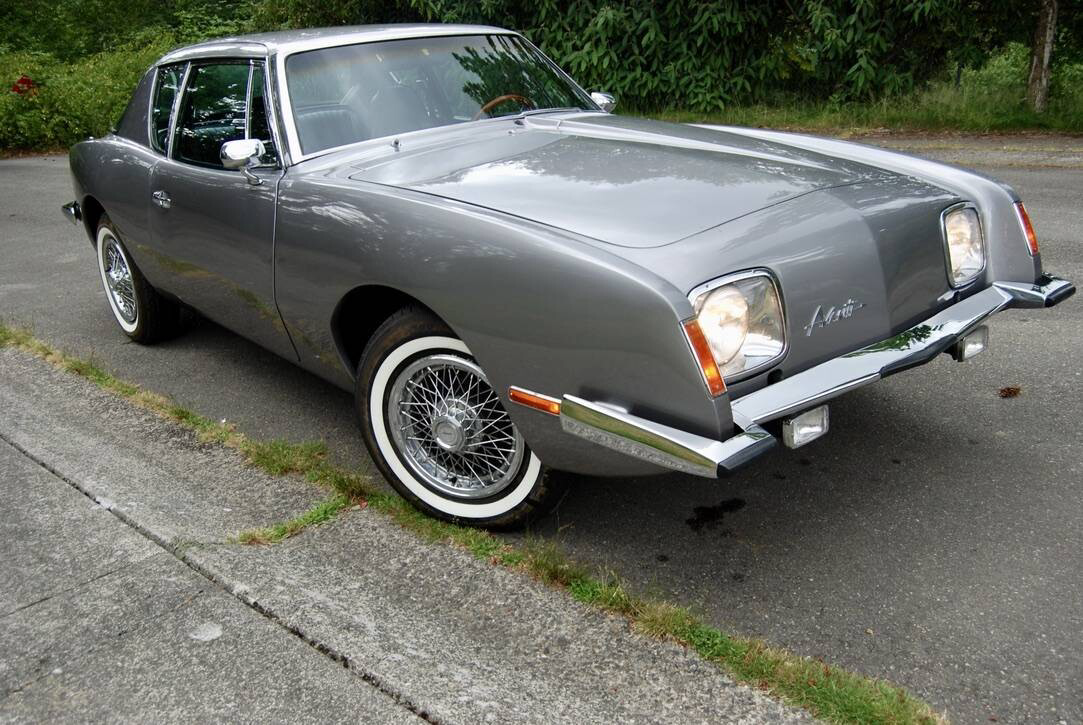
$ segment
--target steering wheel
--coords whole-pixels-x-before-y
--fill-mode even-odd
[[[518,101],[524,105],[532,108],[536,108],[536,104],[528,97],[518,94],[506,94],[494,98],[484,104],[474,116],[472,120],[477,120],[488,113],[491,109],[504,102],[510,100]]]

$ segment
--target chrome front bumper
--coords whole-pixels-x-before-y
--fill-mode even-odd
[[[1052,307],[1076,292],[1073,283],[1045,275],[1035,284],[1000,282],[957,303],[904,332],[816,366],[733,401],[732,410],[734,423],[742,432],[722,442],[642,419],[615,407],[566,394],[561,401],[560,416],[564,431],[621,452],[668,468],[710,478],[718,478],[776,445],[777,439],[761,425],[817,406],[832,398],[897,372],[931,361],[937,354],[950,351],[957,341],[993,315],[1006,308]]]

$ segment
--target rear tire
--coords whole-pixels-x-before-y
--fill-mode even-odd
[[[440,320],[424,309],[409,307],[396,312],[379,327],[368,342],[358,366],[355,399],[364,440],[379,469],[399,494],[426,514],[459,524],[500,529],[521,527],[552,509],[564,492],[563,478],[548,470],[526,444],[464,343]]]
[[[132,259],[116,230],[107,215],[103,214],[99,222],[95,239],[98,268],[109,306],[115,320],[127,336],[134,341],[143,344],[148,344],[172,337],[179,333],[183,326],[183,313],[179,304],[163,297],[150,285]]]

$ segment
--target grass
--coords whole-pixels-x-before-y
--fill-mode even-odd
[[[829,99],[811,99],[777,94],[769,103],[736,105],[720,112],[703,114],[677,110],[660,111],[649,115],[676,122],[697,122],[811,131],[835,135],[888,131],[993,133],[1046,131],[1065,133],[1083,133],[1083,63],[1068,63],[1055,67],[1048,110],[1036,114],[1025,102],[1029,52],[1025,46],[1011,42],[979,68],[964,68],[908,93],[862,102],[835,102]]]
[[[336,494],[332,498],[317,504],[304,513],[287,521],[264,528],[247,530],[241,532],[238,536],[239,543],[248,544],[271,544],[296,535],[308,527],[318,525],[331,520],[343,509],[353,504],[353,500],[341,494]]]
[[[958,100],[948,94],[930,92],[907,99],[890,99],[858,104],[834,104],[827,102],[797,101],[736,106],[721,112],[707,113],[673,110],[641,114],[657,119],[681,123],[702,123],[813,132],[831,135],[848,135],[880,132],[985,133],[1049,132],[1068,133],[1083,133],[1083,112],[1037,114],[1027,109],[1012,105],[1001,107]],[[933,102],[935,98],[943,99],[942,103]]]
[[[249,544],[273,544],[333,518],[353,506],[368,507],[387,516],[427,541],[448,543],[466,550],[479,560],[526,573],[541,582],[562,589],[578,602],[626,619],[633,629],[645,636],[679,642],[741,682],[757,687],[788,703],[805,708],[817,717],[836,723],[941,723],[945,718],[900,687],[772,647],[759,640],[729,635],[703,622],[691,610],[665,600],[632,594],[617,575],[598,576],[569,558],[556,542],[531,539],[513,545],[486,531],[447,523],[425,516],[397,496],[374,489],[359,475],[329,463],[324,443],[255,442],[226,423],[211,421],[173,403],[167,398],[118,379],[91,362],[69,356],[34,338],[29,332],[0,324],[0,347],[18,347],[162,417],[192,430],[202,441],[221,444],[239,451],[251,465],[271,475],[298,474],[331,491],[331,496],[295,518],[264,528],[240,532],[238,542]]]

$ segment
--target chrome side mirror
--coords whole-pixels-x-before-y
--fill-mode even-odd
[[[222,144],[220,151],[220,159],[224,168],[231,170],[240,170],[252,185],[261,185],[264,181],[252,173],[251,168],[260,165],[260,159],[265,153],[264,145],[261,140],[245,138],[238,140],[228,141]]]
[[[589,94],[591,98],[605,113],[610,113],[615,109],[616,103],[615,97],[611,94],[603,92],[594,91]]]

